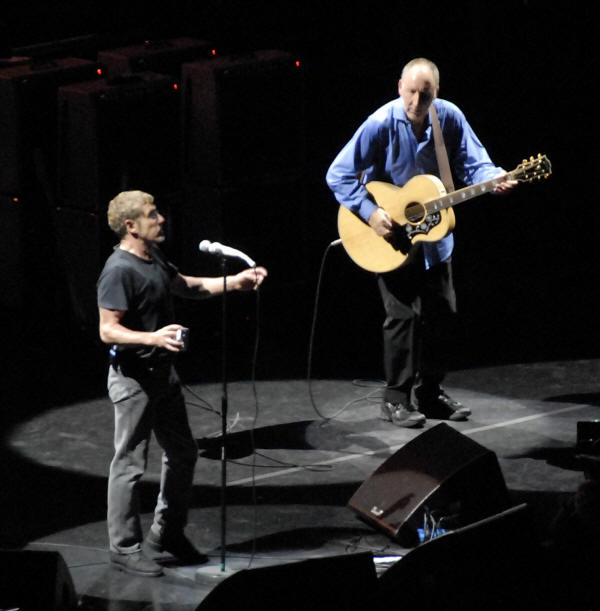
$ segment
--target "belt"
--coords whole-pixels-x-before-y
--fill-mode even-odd
[[[167,354],[152,355],[147,357],[141,357],[135,354],[118,351],[114,346],[109,350],[110,360],[110,365],[116,371],[120,370],[125,375],[129,377],[135,377],[141,375],[153,375],[168,372],[173,362],[173,358]]]

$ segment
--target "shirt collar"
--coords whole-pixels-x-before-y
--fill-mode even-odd
[[[409,124],[410,122],[405,112],[403,103],[401,97],[398,97],[394,104],[392,108],[392,115],[394,119],[401,121],[406,124]],[[427,124],[426,129],[431,126],[431,121],[429,113],[426,120]],[[438,107],[436,104],[436,110]],[[438,98],[434,101],[434,103]]]

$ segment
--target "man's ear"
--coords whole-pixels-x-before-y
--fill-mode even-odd
[[[134,235],[134,237],[138,234],[135,230],[136,225],[134,220],[130,219],[126,219],[125,222],[125,226],[127,230],[127,233]]]

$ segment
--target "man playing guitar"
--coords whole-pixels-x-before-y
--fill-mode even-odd
[[[507,192],[517,184],[504,170],[494,165],[460,109],[450,102],[438,98],[439,72],[435,64],[424,58],[412,59],[404,68],[398,85],[399,97],[378,109],[363,123],[337,156],[327,173],[327,182],[340,204],[370,226],[375,235],[393,244],[397,221],[372,198],[366,185],[373,181],[382,181],[401,187],[418,175],[439,175],[429,108],[435,105],[452,173],[467,186],[485,180],[496,179],[492,190],[497,193]],[[433,241],[416,241],[402,256],[403,266],[379,274],[377,280],[386,313],[383,329],[386,384],[381,410],[381,418],[403,427],[423,426],[426,417],[465,421],[471,413],[469,409],[450,397],[441,386],[451,352],[452,340],[451,328],[456,315],[456,300],[452,278],[451,259],[454,236],[450,233]]]

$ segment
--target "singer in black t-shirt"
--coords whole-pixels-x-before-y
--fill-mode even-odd
[[[159,576],[163,568],[154,560],[158,555],[169,554],[184,562],[200,563],[207,560],[184,535],[188,503],[197,455],[197,447],[189,426],[179,379],[173,366],[173,360],[184,344],[176,336],[183,327],[175,321],[172,295],[200,299],[223,293],[222,277],[183,276],[164,256],[158,246],[166,239],[163,230],[164,218],[156,208],[152,195],[139,191],[125,191],[115,197],[108,206],[108,223],[121,241],[108,259],[98,281],[99,330],[102,341],[111,346],[111,364],[108,377],[108,391],[115,410],[115,452],[110,468],[108,487],[108,526],[111,564],[121,570],[138,575]],[[142,533],[138,509],[138,483],[146,468],[148,446],[152,430],[163,450],[161,484],[153,522],[142,549]],[[268,274],[264,267],[252,267],[227,278],[227,291],[244,291],[257,289]]]

